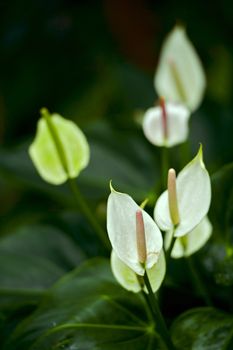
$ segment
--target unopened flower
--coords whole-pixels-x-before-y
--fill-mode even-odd
[[[57,185],[64,183],[69,178],[74,178],[78,176],[81,170],[89,164],[90,152],[88,143],[84,134],[74,122],[68,120],[57,114],[50,115],[48,111],[45,108],[41,110],[42,118],[38,121],[36,137],[29,148],[29,154],[37,170],[42,178],[46,181],[52,184]]]
[[[210,178],[208,172],[205,167],[203,160],[202,146],[201,145],[198,153],[194,159],[187,165],[184,168],[178,175],[176,180],[174,170],[169,170],[168,190],[162,193],[157,202],[154,211],[154,218],[161,230],[174,232],[174,237],[182,237],[194,229],[206,215],[209,209],[211,198],[211,191]]]
[[[163,244],[161,232],[152,218],[141,208],[140,208],[129,195],[115,191],[111,185],[111,193],[109,196],[107,206],[107,229],[110,241],[115,252],[121,261],[123,262],[138,275],[144,276],[145,269],[150,269],[157,263]]]
[[[171,257],[174,258],[188,257],[196,252],[204,246],[210,237],[212,233],[212,226],[207,216],[205,216],[202,220],[192,231],[188,233],[184,236],[176,239],[174,246],[171,252]],[[166,250],[168,249],[171,243],[172,239],[173,231],[167,231],[165,235],[164,245]]]
[[[168,36],[164,42],[161,52],[158,67],[155,76],[155,87],[158,94],[167,100],[172,102],[176,102],[184,104],[192,111],[196,110],[201,103],[206,85],[206,80],[203,68],[200,60],[193,45],[186,35],[185,29],[181,26],[176,26]]]
[[[143,289],[147,292],[146,287],[140,283],[140,277],[121,260],[113,250],[111,256],[111,266],[114,276],[121,286],[128,290],[136,293],[141,291]],[[148,276],[153,292],[156,292],[160,287],[165,276],[166,268],[166,263],[164,253],[165,252],[161,251],[158,258],[157,262],[149,269],[147,271]]]
[[[166,104],[162,98],[160,101],[160,106],[150,108],[146,112],[144,116],[142,125],[144,133],[147,139],[154,145],[159,146],[171,147],[183,142],[187,140],[188,134],[188,123],[190,115],[190,111],[183,105],[167,102]]]

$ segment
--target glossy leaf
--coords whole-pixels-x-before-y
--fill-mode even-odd
[[[103,259],[99,260],[96,259],[88,262],[59,281],[50,291],[43,301],[40,307],[35,313],[19,326],[9,340],[8,344],[4,350],[8,350],[12,349],[17,350],[35,350],[39,349],[48,350],[52,350],[61,347],[64,349],[73,349],[92,350],[96,349],[107,350],[117,350],[120,346],[122,350],[139,350],[143,349],[148,350],[154,348],[159,350],[166,349],[160,338],[155,331],[152,321],[148,320],[143,300],[140,296],[127,292],[119,286],[110,273],[109,262]]]
[[[77,266],[84,257],[83,253],[74,244],[74,242],[61,231],[48,226],[35,225],[21,227],[14,232],[8,234],[0,239],[0,308],[4,309],[17,307],[20,305],[38,302],[46,289],[52,285],[57,280],[68,271]]]
[[[189,311],[180,316],[174,323],[171,330],[172,334],[172,338],[177,349],[178,350],[224,350],[231,349],[233,344],[232,340],[233,340],[233,316],[213,308],[197,308]]]

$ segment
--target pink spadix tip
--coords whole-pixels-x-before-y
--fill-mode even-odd
[[[167,112],[166,108],[165,99],[162,97],[161,96],[159,101],[161,109],[162,115],[162,124],[163,134],[165,141],[168,137],[168,123]]]
[[[145,230],[143,217],[142,210],[137,210],[136,213],[136,231],[137,247],[139,262],[143,264],[146,262],[147,255],[146,246]]]
[[[180,220],[178,204],[177,198],[176,179],[176,173],[174,169],[169,169],[168,174],[168,181],[167,185],[168,189],[168,193],[169,209],[172,222],[174,226],[177,226],[179,224]]]

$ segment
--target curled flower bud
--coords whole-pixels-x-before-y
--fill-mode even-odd
[[[45,108],[41,110],[42,117],[38,122],[36,137],[29,148],[29,154],[37,170],[43,179],[51,184],[58,185],[64,183],[69,178],[74,178],[78,176],[81,170],[89,164],[90,152],[88,143],[84,134],[74,122],[68,120],[57,114],[50,115],[48,111]]]

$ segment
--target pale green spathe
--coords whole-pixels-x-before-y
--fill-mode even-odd
[[[155,87],[158,95],[163,97],[167,100],[173,102],[179,102],[184,104],[192,111],[196,110],[201,103],[206,85],[206,80],[203,68],[200,60],[193,45],[187,36],[185,29],[181,26],[176,26],[166,38],[162,47],[158,67],[155,76]]]
[[[52,133],[47,120],[47,119],[43,117],[38,121],[36,137],[29,148],[29,154],[37,170],[42,178],[46,181],[52,184],[57,185],[64,183],[69,178],[74,178],[78,176],[81,170],[85,168],[88,165],[90,156],[90,152],[88,143],[84,134],[74,122],[68,120],[57,114],[48,115],[49,123],[53,130]],[[60,152],[57,142],[57,140],[63,152]],[[54,139],[54,132],[56,136]]]
[[[204,246],[210,237],[212,233],[212,225],[206,215],[199,224],[190,232],[183,237],[177,238],[171,253],[171,257],[174,258],[188,257],[196,252]],[[172,238],[172,231],[168,231],[170,232],[166,232],[164,241],[165,249],[169,248]]]
[[[141,292],[142,288],[134,271],[127,266],[117,255],[112,249],[111,258],[111,265],[112,271],[116,279],[122,287],[126,289],[135,293]],[[162,283],[165,276],[166,268],[166,263],[164,253],[162,250],[155,265],[154,263],[153,268],[147,269],[148,276],[153,292],[156,292],[160,287]],[[144,291],[147,292],[146,286],[143,287]]]
[[[154,211],[154,218],[161,230],[168,231],[175,229],[174,236],[179,237],[183,236],[194,229],[206,215],[209,209],[211,198],[211,189],[210,178],[203,162],[202,147],[201,145],[198,153],[194,159],[178,174],[176,182],[177,192],[177,198],[180,221],[179,225],[175,228],[171,220],[168,201],[168,191],[163,192],[157,202]]]
[[[172,103],[166,103],[165,106],[166,110],[167,122],[167,130],[168,134],[166,139],[164,136],[162,110],[160,106],[149,108],[145,113],[142,126],[143,127],[143,131],[147,139],[153,144],[157,146],[161,146],[170,147],[174,146],[183,142],[187,139],[188,135],[188,122],[190,115],[190,111],[183,105]]]
[[[114,250],[120,259],[130,268],[139,275],[144,275],[145,268],[139,261],[137,246],[136,227],[136,214],[137,210],[141,210],[143,218],[145,230],[146,248],[146,260],[145,265],[148,270],[157,262],[163,244],[161,232],[154,221],[144,210],[140,208],[130,196],[123,193],[117,192],[111,188],[111,193],[109,196],[107,206],[107,229],[110,241]]]

